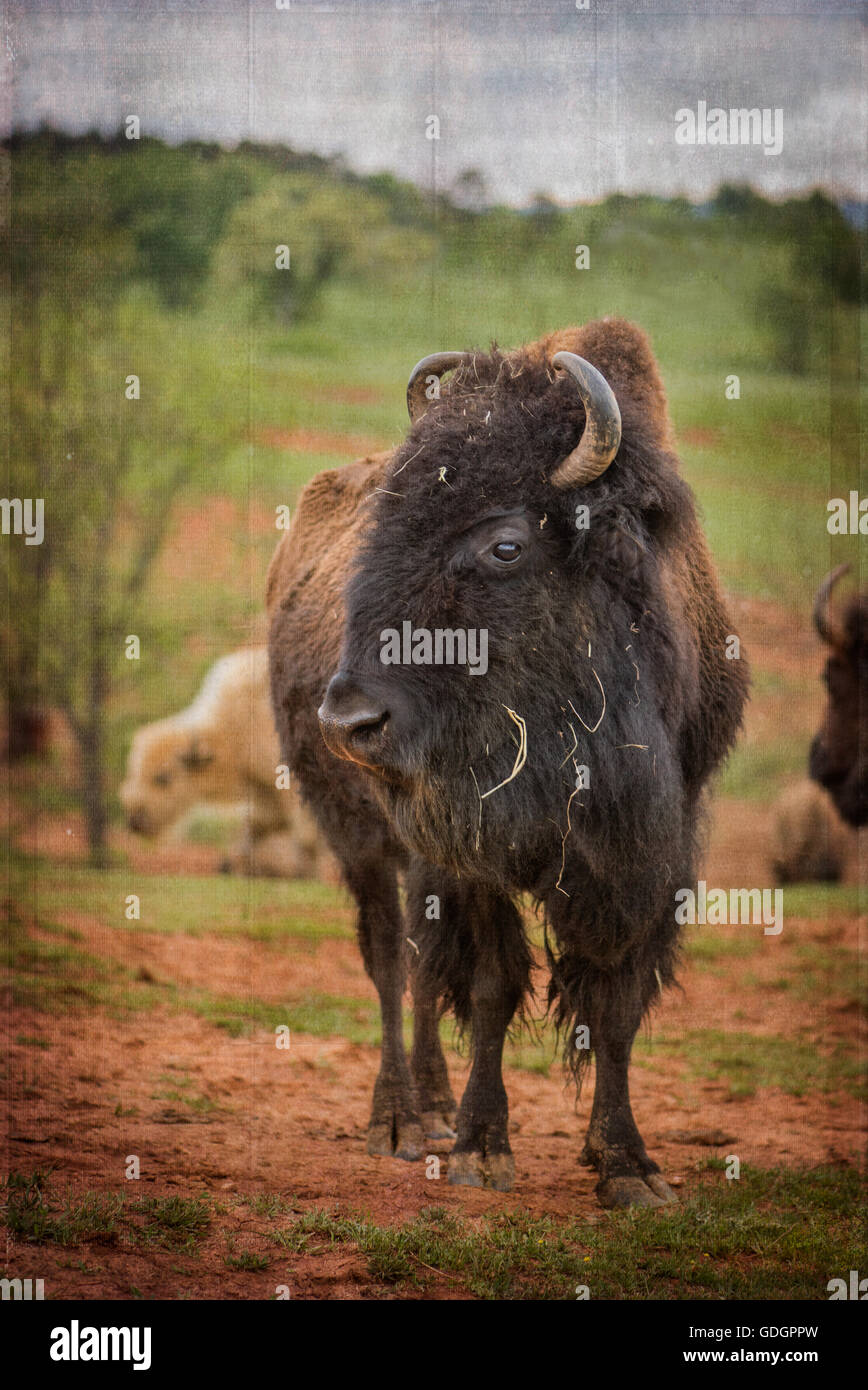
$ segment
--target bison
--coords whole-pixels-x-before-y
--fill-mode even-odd
[[[853,834],[842,822],[828,796],[820,787],[805,778],[783,791],[775,801],[771,821],[771,867],[776,883],[783,885],[802,882],[837,882],[843,878],[847,869]]]
[[[311,815],[302,806],[293,788],[278,789],[276,775],[280,757],[270,704],[266,650],[262,647],[239,650],[219,659],[209,671],[193,703],[179,713],[140,728],[134,736],[119,797],[130,830],[151,837],[177,823],[194,805],[239,803],[244,805],[244,831],[239,845],[225,858],[224,868],[265,875],[307,878],[321,875],[332,862]]]
[[[823,676],[829,697],[823,722],[811,745],[809,767],[810,777],[827,790],[842,818],[851,826],[860,827],[868,823],[868,713],[865,702],[865,691],[868,686],[868,589],[853,596],[840,612],[832,612],[830,600],[835,586],[850,567],[843,563],[826,575],[817,592],[813,613],[816,630],[829,649]]]
[[[557,332],[519,350],[435,354],[413,369],[407,393],[412,426],[402,446],[313,478],[270,565],[267,594],[272,694],[282,751],[340,862],[357,904],[361,951],[382,1003],[383,1049],[368,1136],[368,1152],[417,1158],[428,1135],[458,1134],[448,1165],[449,1182],[509,1190],[515,1177],[501,1064],[505,1034],[529,999],[532,958],[518,897],[527,894],[544,914],[551,1002],[577,1082],[594,1053],[597,1084],[582,1159],[598,1171],[597,1197],[604,1206],[658,1206],[674,1197],[645,1148],[629,1106],[628,1071],[632,1043],[643,1016],[674,977],[678,952],[675,891],[694,881],[704,786],[736,738],[748,685],[745,661],[726,659],[730,626],[689,488],[679,473],[661,378],[643,331],[626,321],[608,319]],[[471,1032],[471,1071],[457,1117],[437,1032],[438,1012],[448,1007]],[[405,940],[414,975],[414,1041],[409,1067],[400,1035]],[[486,669],[453,659],[469,632],[487,633]],[[437,633],[451,634],[452,659],[435,660]],[[406,881],[406,921],[399,896],[399,875]]]

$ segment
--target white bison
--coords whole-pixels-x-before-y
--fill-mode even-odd
[[[223,867],[249,873],[291,877],[313,877],[321,875],[329,858],[312,818],[302,806],[295,789],[278,787],[281,760],[270,699],[266,648],[249,648],[224,656],[212,666],[193,702],[179,713],[138,729],[132,741],[125,778],[119,794],[130,830],[152,837],[178,822],[191,808],[201,803],[244,804],[245,826],[242,842],[229,854]]]
[[[783,791],[774,804],[772,818],[771,865],[776,881],[781,884],[820,881],[838,881],[848,877],[848,867],[858,854],[857,833],[844,823],[831,800],[821,788],[804,778]]]

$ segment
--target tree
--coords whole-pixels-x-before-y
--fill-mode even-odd
[[[394,224],[387,201],[360,187],[325,181],[307,174],[283,174],[275,176],[264,190],[240,204],[230,218],[225,236],[215,256],[215,278],[222,297],[236,295],[241,286],[248,313],[254,318],[268,312],[284,324],[302,321],[315,313],[324,285],[339,275],[347,277],[376,274],[381,281],[399,270],[404,275],[432,253],[433,239],[423,231]]]
[[[172,506],[201,458],[219,456],[227,426],[221,373],[215,360],[188,360],[171,317],[162,312],[147,289],[135,287],[136,252],[133,231],[117,226],[104,159],[52,168],[40,157],[17,165],[11,245],[11,281],[5,303],[11,323],[7,427],[8,497],[45,499],[44,543],[27,547],[21,537],[5,537],[3,555],[9,604],[0,627],[10,713],[50,702],[64,711],[79,749],[81,795],[92,863],[106,863],[107,794],[105,770],[106,707],[111,689],[125,661],[124,638],[144,631],[143,595],[148,574],[163,541]]]
[[[473,213],[481,213],[489,202],[489,194],[485,176],[479,169],[470,168],[458,173],[450,189],[451,202],[459,209]]]
[[[45,130],[13,150],[11,216],[3,229],[9,281],[3,287],[3,310],[8,328],[3,340],[7,355],[4,379],[9,394],[5,413],[8,497],[43,498],[49,463],[63,456],[63,406],[76,345],[76,331],[84,321],[99,321],[122,290],[135,261],[130,239],[115,226],[102,166],[84,164],[79,153],[70,165],[64,157],[68,146]],[[2,554],[4,587],[10,607],[0,630],[0,646],[6,675],[7,757],[20,751],[21,732],[40,724],[41,711],[39,599],[51,573],[55,544],[50,535],[40,545],[26,546],[20,539],[4,541]]]

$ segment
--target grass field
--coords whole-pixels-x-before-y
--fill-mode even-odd
[[[202,825],[192,844],[145,847],[113,823],[110,870],[87,867],[71,747],[60,734],[47,760],[10,773],[8,916],[2,962],[8,1047],[0,1080],[11,1122],[3,1205],[8,1237],[0,1275],[46,1277],[50,1297],[272,1297],[286,1283],[297,1297],[573,1298],[582,1284],[597,1298],[825,1298],[828,1279],[865,1265],[862,1178],[866,1054],[864,896],[858,883],[788,889],[783,936],[707,927],[689,934],[683,994],[669,997],[635,1047],[634,1088],[640,1127],[683,1200],[671,1213],[600,1214],[591,1176],[576,1163],[591,1089],[575,1114],[559,1069],[557,1041],[539,1006],[536,1028],[509,1041],[507,1059],[519,1182],[511,1196],[450,1188],[420,1166],[367,1158],[363,1139],[380,1035],[377,1002],[357,954],[349,899],[330,884],[242,881],[215,874],[223,832]],[[475,265],[440,248],[429,264],[384,286],[340,276],[325,287],[315,319],[289,327],[251,322],[213,296],[175,322],[178,357],[200,371],[206,343],[230,437],[179,500],[146,593],[147,624],[159,637],[124,674],[108,705],[111,785],[117,787],[133,728],[184,706],[216,657],[263,634],[262,596],[278,504],[291,504],[312,474],[402,438],[406,373],[419,356],[443,347],[510,345],[607,312],[627,315],[648,330],[663,371],[684,464],[753,666],[754,692],[743,739],[720,779],[707,871],[722,883],[767,883],[772,800],[787,781],[802,774],[821,705],[820,652],[808,625],[814,588],[830,565],[858,556],[858,537],[830,538],[825,502],[857,485],[851,346],[859,341],[857,311],[838,307],[813,334],[815,350],[801,377],[771,369],[772,343],[754,308],[764,286],[783,273],[781,249],[715,231],[578,223],[519,265],[506,247],[486,246]],[[467,1051],[444,1023],[452,1083],[461,1091]],[[131,322],[159,312],[144,289],[127,303]],[[572,269],[574,244],[592,243],[591,270]],[[280,1027],[293,1039],[285,1058],[273,1044]],[[124,916],[129,893],[141,899],[139,919]],[[125,1178],[129,1154],[141,1159],[141,1178]],[[739,376],[740,399],[726,399],[726,378]],[[737,1182],[725,1172],[731,1154],[742,1164]]]

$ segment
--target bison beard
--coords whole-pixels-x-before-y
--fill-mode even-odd
[[[423,373],[456,370],[436,401],[426,402],[411,379],[412,429],[401,449],[318,477],[305,491],[293,527],[275,555],[269,577],[271,689],[284,753],[339,858],[358,902],[361,949],[383,1005],[383,1057],[369,1133],[369,1151],[416,1158],[427,1134],[450,1134],[455,1112],[437,1032],[437,1012],[449,1007],[472,1034],[472,1070],[457,1118],[449,1181],[508,1189],[514,1176],[501,1067],[505,1030],[528,998],[532,960],[514,896],[528,892],[544,912],[552,1003],[577,1077],[594,1051],[597,1083],[583,1158],[599,1170],[598,1196],[605,1205],[658,1204],[673,1197],[645,1150],[629,1107],[628,1068],[632,1040],[645,1012],[673,976],[678,946],[673,894],[693,879],[703,785],[736,737],[748,682],[744,662],[725,660],[728,623],[688,489],[678,474],[659,374],[643,334],[624,321],[608,320],[555,334],[513,354],[449,354],[423,363]],[[417,628],[487,629],[489,670],[482,677],[455,666],[382,666],[380,633],[408,620]],[[401,1042],[402,941],[413,942],[414,1046],[409,1068]],[[406,924],[398,906],[397,875],[407,881]],[[590,1050],[573,1045],[580,1024],[590,1029]],[[589,507],[590,526],[576,528],[577,503]]]

